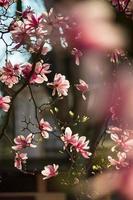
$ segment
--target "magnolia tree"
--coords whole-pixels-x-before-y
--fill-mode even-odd
[[[73,4],[68,16],[64,12],[60,13],[56,13],[52,7],[49,12],[44,12],[38,15],[29,7],[22,11],[16,11],[16,15],[8,14],[11,7],[17,4],[17,0],[0,0],[0,40],[5,44],[5,60],[3,65],[0,69],[0,79],[4,95],[0,96],[0,109],[7,114],[0,135],[0,139],[4,137],[9,141],[14,159],[14,167],[23,172],[28,172],[25,166],[28,160],[28,155],[24,150],[30,148],[37,148],[39,142],[49,141],[49,135],[53,134],[55,138],[62,143],[62,147],[61,151],[67,154],[71,163],[68,174],[76,161],[76,155],[80,156],[84,159],[93,160],[94,154],[96,147],[91,153],[89,144],[91,140],[85,136],[82,136],[78,133],[73,132],[72,127],[65,124],[58,123],[58,127],[53,126],[50,122],[41,117],[40,113],[45,111],[46,108],[50,110],[54,106],[57,101],[61,101],[72,93],[68,92],[74,87],[81,96],[83,102],[89,101],[88,93],[91,93],[91,87],[87,84],[88,80],[79,79],[74,85],[69,81],[63,73],[54,73],[53,82],[49,81],[49,76],[52,71],[52,66],[45,61],[45,57],[53,47],[56,48],[56,44],[60,42],[60,48],[67,49],[75,60],[75,67],[81,67],[81,62],[90,50],[95,54],[99,52],[104,55],[113,66],[113,80],[115,80],[114,86],[119,80],[124,89],[130,89],[130,101],[132,98],[133,92],[128,84],[128,75],[123,78],[121,71],[116,78],[116,70],[123,63],[131,68],[133,62],[127,57],[128,52],[125,48],[128,42],[127,41],[126,31],[113,22],[114,18],[113,8],[116,8],[117,12],[123,13],[127,19],[132,19],[132,1],[128,0],[112,0],[112,2],[98,1],[91,1]],[[107,167],[113,167],[119,170],[125,168],[130,170],[130,163],[133,147],[132,131],[127,121],[119,112],[119,96],[116,91],[114,100],[109,109],[109,119],[106,128],[107,138],[109,135],[115,144],[111,149],[110,153],[107,157],[108,162]],[[10,119],[13,106],[17,97],[26,88],[28,88],[35,110],[36,125],[32,123],[32,118],[30,123],[36,127],[36,131],[31,130],[27,121],[26,127],[13,141],[7,133],[7,127]],[[47,88],[51,91],[51,101],[38,106],[33,91],[33,84],[39,90],[41,85]],[[60,171],[60,167],[58,163],[54,163],[43,167],[41,172],[43,181],[44,180],[57,176]],[[25,63],[13,63],[10,58],[10,54],[16,56],[17,52],[26,52],[31,55],[31,59]],[[77,184],[81,181],[76,176],[72,184]],[[79,121],[87,121],[88,117],[84,116],[81,120],[79,115]],[[25,136],[25,129],[30,133]],[[54,134],[57,129],[60,135]],[[94,68],[94,73],[98,73]],[[75,113],[70,112],[72,116]],[[124,83],[125,78],[127,84]],[[81,170],[81,176],[83,175]]]

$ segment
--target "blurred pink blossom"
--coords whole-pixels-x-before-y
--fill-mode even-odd
[[[80,58],[83,54],[81,51],[76,48],[73,48],[72,51],[72,55],[74,55],[75,59],[75,64],[79,66],[80,64]]]
[[[116,143],[116,145],[112,147],[112,151],[113,151],[117,148],[115,147],[119,147],[125,152],[126,152],[130,151],[133,145],[132,144],[132,139],[131,139],[133,132],[132,130],[127,130],[129,129],[121,130],[123,129],[116,127],[112,127],[111,125],[107,131],[107,133],[110,133],[110,136],[112,140]]]
[[[75,18],[77,23],[77,27],[75,29],[75,35],[72,39],[72,43],[74,40],[75,44],[74,45],[78,44],[78,42],[87,48],[92,48],[100,50],[110,50],[123,47],[123,45],[124,47],[126,42],[124,32],[121,27],[120,27],[113,22],[114,16],[114,14],[111,7],[106,1],[101,1],[96,0],[92,1],[88,1],[79,3],[75,6],[74,6],[72,10],[72,14]],[[74,31],[74,27],[72,31],[73,33]],[[77,35],[78,32],[78,37]]]
[[[124,152],[118,152],[117,154],[118,160],[113,159],[111,156],[108,156],[108,159],[111,165],[116,167],[116,169],[120,169],[122,167],[127,167],[128,166],[128,162],[126,162],[126,153]]]
[[[1,109],[6,112],[8,112],[8,111],[10,107],[10,105],[9,105],[11,101],[11,97],[9,96],[3,96],[5,97],[0,96],[0,109]]]
[[[103,199],[107,197],[115,192],[119,193],[122,197],[123,199],[132,200],[133,198],[133,176],[133,166],[118,170],[109,170],[97,175],[92,178],[88,179],[87,181],[83,181],[78,187],[77,190],[80,190],[81,185],[83,187],[86,194],[90,199],[91,196],[91,199]]]
[[[47,32],[47,34],[51,34],[51,33],[53,29],[53,28],[57,28],[61,27],[62,23],[63,25],[64,20],[63,16],[59,15],[61,16],[57,16],[55,13],[53,8],[52,7],[48,13],[46,12],[45,12],[42,14],[44,26],[46,28]]]
[[[7,8],[12,1],[10,0],[0,0],[0,6],[3,7]]]
[[[84,81],[80,79],[79,82],[80,83],[75,85],[77,90],[79,90],[82,94],[83,99],[86,100],[85,93],[88,92],[89,88],[87,83]]]
[[[0,81],[6,85],[10,88],[12,88],[15,83],[16,85],[19,81],[19,79],[21,72],[20,66],[18,64],[12,65],[12,64],[10,61],[6,63],[6,67],[5,65],[1,70],[0,68]]]

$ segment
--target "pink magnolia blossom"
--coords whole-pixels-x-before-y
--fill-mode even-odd
[[[65,134],[61,136],[61,138],[65,145],[64,150],[70,143],[71,145],[75,144],[78,139],[78,134],[76,134],[72,135],[72,131],[68,126],[65,130]]]
[[[87,92],[88,92],[89,86],[88,88],[88,84],[84,81],[80,79],[79,82],[80,83],[75,85],[77,90],[80,90],[78,91],[82,92],[82,96],[85,101],[86,99],[86,98],[84,94]]]
[[[65,134],[61,136],[62,141],[64,142],[65,146],[64,148],[66,148],[69,144],[73,146],[71,147],[75,147],[73,148],[78,152],[85,158],[90,158],[88,157],[92,155],[90,154],[92,153],[88,152],[89,146],[88,147],[89,141],[88,139],[86,142],[86,137],[84,136],[79,137],[78,134],[76,134],[72,135],[72,131],[68,126],[65,130]]]
[[[49,69],[50,65],[46,63],[43,64],[42,62],[37,62],[39,63],[36,63],[35,69],[30,79],[30,83],[36,83],[40,84],[44,82],[44,81],[48,81],[48,79],[46,75],[50,73],[51,71]],[[22,72],[25,78],[29,78],[29,75],[32,69],[32,65],[29,63],[26,64],[22,66],[22,69],[23,67]]]
[[[22,14],[23,19],[25,26],[26,32],[28,32],[30,36],[36,38],[36,42],[40,39],[42,39],[44,43],[44,36],[48,34],[48,32],[45,22],[44,24],[45,19],[44,21],[44,15],[42,14],[39,16],[38,16],[32,11],[30,7],[28,7]]]
[[[22,17],[23,19],[27,19],[29,15],[33,15],[34,13],[33,9],[32,11],[30,6],[29,5],[22,13]]]
[[[56,16],[56,13],[55,15],[54,11],[52,7],[49,12],[50,13],[44,12],[42,15],[44,24],[44,28],[45,26],[47,30],[47,34],[51,34],[51,33],[53,29],[53,28],[57,28],[61,27],[62,23],[63,25],[63,20],[64,20],[63,16]]]
[[[50,132],[54,129],[50,126],[49,122],[45,121],[43,120],[45,119],[41,119],[39,124],[39,128],[41,131],[41,133],[42,137],[46,139],[47,138],[49,138],[49,133],[47,132]]]
[[[22,150],[24,148],[29,147],[36,148],[36,145],[32,144],[32,143],[34,136],[31,132],[27,137],[25,137],[22,135],[17,136],[14,140],[14,143],[17,145],[13,146],[12,145],[12,149],[14,149],[16,151]]]
[[[0,6],[3,7],[8,8],[8,7],[11,2],[11,0],[0,0]]]
[[[59,165],[54,164],[52,165],[48,165],[43,168],[45,169],[41,171],[42,175],[44,176],[43,180],[45,180],[55,176],[58,175],[58,171],[57,171],[59,167]]]
[[[11,97],[10,96],[6,96],[4,97],[0,96],[0,109],[1,109],[6,112],[8,112],[8,111],[10,107],[10,105],[9,105],[11,101]]]
[[[68,94],[68,90],[70,86],[70,84],[68,80],[66,80],[65,76],[60,74],[61,73],[57,74],[57,72],[54,77],[54,81],[55,82],[46,84],[53,87],[52,97],[53,96],[54,96],[57,90],[57,93],[59,97],[62,96],[67,96]]]
[[[79,66],[80,62],[80,58],[83,54],[81,51],[76,48],[73,48],[72,53],[73,56],[74,54],[75,58],[75,64]]]
[[[109,130],[106,132],[110,133],[110,136],[113,141],[116,142],[116,145],[112,147],[112,151],[114,151],[116,147],[120,147],[123,151],[127,152],[130,151],[130,150],[132,146],[132,139],[129,139],[130,135],[132,135],[133,131],[131,130],[125,129],[127,130],[123,130],[117,127],[109,127]]]
[[[0,70],[0,81],[4,83],[10,88],[12,88],[15,83],[16,85],[19,81],[19,77],[21,72],[19,65],[15,64],[14,67],[10,61],[6,63],[6,66],[1,69]]]
[[[126,153],[124,152],[118,152],[117,154],[118,160],[113,159],[111,156],[108,156],[108,159],[111,165],[116,167],[116,169],[121,169],[119,168],[128,166],[128,162],[126,162]]]
[[[30,41],[30,37],[29,33],[30,33],[26,28],[26,24],[25,26],[24,22],[20,21],[15,21],[11,23],[10,28],[12,36],[13,41],[16,43],[17,43],[15,47],[13,48],[17,48],[16,49],[23,45],[28,44]]]
[[[107,133],[112,134],[122,134],[122,130],[123,131],[121,128],[113,126],[109,126],[108,131],[107,129]]]
[[[77,152],[78,152],[85,158],[89,158],[91,155],[90,151],[89,153],[88,150],[90,147],[88,146],[89,142],[89,140],[86,141],[86,137],[84,136],[83,136],[79,137],[79,139],[74,143],[76,144],[73,144]]]
[[[29,30],[33,30],[37,28],[38,28],[42,20],[42,16],[37,17],[34,13],[30,12],[31,13],[27,14],[27,16],[24,22],[25,22],[26,29],[28,30],[31,29]]]
[[[27,153],[16,153],[15,158],[14,165],[17,169],[22,170],[22,166],[25,162],[26,163],[27,158],[28,160]]]

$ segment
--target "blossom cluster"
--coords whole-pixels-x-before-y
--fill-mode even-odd
[[[8,112],[8,111],[10,107],[11,97],[9,96],[3,96],[5,97],[0,96],[0,110],[1,108],[4,112]]]
[[[74,149],[76,150],[76,152],[80,153],[83,157],[87,159],[91,156],[91,152],[88,151],[90,147],[88,146],[89,142],[90,141],[85,139],[87,138],[84,136],[79,137],[79,135],[77,134],[72,134],[72,130],[68,127],[65,129],[65,133],[61,136],[61,138],[64,143],[64,148],[65,150],[67,146],[70,145],[71,151]]]
[[[74,150],[78,153],[80,153],[83,157],[87,159],[91,156],[91,152],[87,151],[89,150],[89,145],[88,147],[89,141],[88,139],[87,141],[85,136],[78,137],[80,136],[77,134],[72,134],[72,130],[68,127],[65,129],[65,133],[59,138],[63,141],[64,145],[64,149],[65,151],[67,147],[70,146],[70,152],[74,151]],[[31,133],[30,134],[25,137],[26,136],[21,135],[17,136],[14,140],[15,145],[11,147],[14,151],[15,149],[15,157],[14,166],[20,170],[24,169],[23,168],[23,166],[26,162],[28,158],[27,153],[20,152],[23,150],[23,149],[31,147],[32,148],[36,148],[37,146],[34,142],[33,140],[35,135]],[[58,173],[58,171],[59,165],[54,164],[52,165],[48,165],[43,168],[45,169],[41,171],[41,172],[44,177],[43,180],[48,179],[57,175]],[[39,128],[41,136],[45,139],[48,139],[49,137],[49,132],[52,132],[53,130],[52,126],[46,121],[42,118],[39,123]]]
[[[111,151],[113,152],[116,151],[117,153],[118,160],[113,159],[111,156],[108,156],[108,159],[111,165],[116,166],[117,170],[118,169],[121,167],[123,167],[128,166],[127,155],[128,152],[133,150],[133,142],[132,135],[133,131],[131,130],[125,129],[124,131],[122,128],[114,127],[111,126],[107,131],[107,133],[109,133],[111,138],[116,144],[112,147]]]
[[[47,63],[43,63],[42,61],[36,63],[35,68],[36,69],[33,69],[33,65],[29,63],[28,63],[21,65],[13,65],[10,61],[1,69],[0,70],[0,81],[10,88],[11,88],[16,84],[23,78],[31,84],[41,84],[48,81],[47,74],[48,74],[52,71],[48,69],[51,67],[49,66],[51,65]],[[52,83],[47,83],[47,86],[49,86],[53,88],[53,92],[52,95],[55,95],[56,91],[57,91],[58,96],[67,96],[68,94],[68,90],[70,86],[70,84],[68,80],[65,79],[67,78],[63,75],[59,73],[60,74],[55,74],[54,79]]]
[[[31,52],[35,52],[41,48],[41,52],[44,56],[47,52],[47,48],[45,46],[45,44],[49,42],[48,41],[49,36],[54,28],[59,29],[60,26],[62,26],[64,20],[62,16],[56,16],[52,8],[49,12],[50,13],[45,12],[38,16],[36,14],[30,7],[26,7],[28,8],[21,13],[21,17],[23,18],[23,22],[20,17],[20,19],[12,21],[12,22],[10,25],[10,29],[12,36],[12,38],[15,44],[14,48],[17,49],[21,47],[22,46],[26,46],[27,50]]]
[[[30,134],[25,137],[26,136],[21,135],[17,136],[14,140],[15,145],[13,146],[12,147],[13,151],[14,149],[16,153],[15,155],[15,159],[14,166],[19,169],[22,170],[24,162],[25,164],[28,158],[27,153],[21,153],[22,150],[28,147],[32,148],[36,148],[37,146],[36,144],[32,144],[35,142],[33,140],[35,136],[33,133],[30,133]],[[47,132],[51,132],[53,129],[49,123],[50,122],[44,121],[44,119],[42,118],[39,123],[39,132],[44,139],[49,138],[49,133]]]
[[[15,155],[15,159],[14,166],[19,169],[22,170],[22,167],[24,163],[26,163],[27,158],[28,160],[27,153],[21,153],[20,151],[28,147],[36,148],[37,146],[31,142],[33,142],[34,135],[31,132],[29,135],[25,137],[22,135],[17,136],[14,140],[15,145],[11,147],[13,148],[12,149],[16,151]]]
[[[49,68],[50,68],[50,64],[46,63],[43,63],[42,59],[41,61],[37,62],[34,69],[33,70],[33,66],[31,63],[27,63],[20,65],[17,64],[13,65],[10,61],[6,63],[6,65],[2,68],[0,70],[0,81],[5,84],[8,88],[12,88],[14,85],[18,84],[21,79],[23,78],[31,84],[41,84],[45,82],[48,82],[47,85],[45,85],[53,89],[52,96],[53,96],[57,93],[58,96],[67,96],[68,94],[68,90],[70,86],[70,82],[67,80],[66,79],[65,75],[58,73],[55,74],[54,79],[52,83],[50,83],[49,84],[47,75],[52,72],[51,71]],[[82,93],[82,96],[84,100],[86,100],[85,93],[89,92],[88,91],[88,84],[84,81],[80,79],[79,82],[79,84],[75,84],[76,89]]]

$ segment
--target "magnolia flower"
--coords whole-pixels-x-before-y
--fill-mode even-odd
[[[122,129],[117,127],[111,126],[109,126],[108,130],[106,132],[110,134],[115,134],[113,133],[120,134],[122,133]]]
[[[17,145],[13,146],[12,145],[12,149],[14,149],[16,151],[22,150],[24,148],[29,147],[36,148],[36,145],[32,144],[32,139],[33,141],[34,136],[31,132],[27,137],[25,137],[22,135],[17,136],[14,140],[14,143]]]
[[[13,41],[18,44],[14,47],[14,48],[18,49],[19,47],[26,44],[30,42],[30,33],[26,28],[26,26],[24,22],[20,21],[15,21],[11,23],[10,28],[12,36]]]
[[[11,2],[11,0],[0,0],[0,6],[3,7],[8,8],[8,7]]]
[[[33,15],[34,13],[33,9],[32,11],[30,6],[29,5],[22,13],[22,17],[23,19],[27,19],[29,15]]]
[[[56,91],[57,91],[58,96],[63,96],[61,95],[66,96],[68,95],[68,90],[70,86],[70,84],[68,80],[66,80],[65,76],[60,74],[61,73],[57,74],[57,72],[54,77],[54,81],[55,82],[46,84],[53,87],[53,91],[52,96],[54,96]]]
[[[76,48],[73,48],[72,53],[73,56],[74,54],[75,58],[75,64],[78,65],[80,64],[80,57],[83,55],[81,51]]]
[[[6,66],[1,69],[0,70],[0,81],[6,85],[10,88],[12,88],[15,83],[16,85],[19,81],[19,77],[21,73],[21,69],[20,69],[19,65],[15,64],[14,67],[10,61],[6,63]]]
[[[58,175],[58,171],[57,171],[59,167],[59,165],[54,164],[52,165],[48,165],[43,168],[45,169],[41,171],[42,175],[44,176],[43,180],[45,180],[55,176]]]
[[[111,148],[111,149],[113,153],[118,145],[124,146],[124,142],[125,141],[127,141],[125,139],[127,139],[127,137],[124,139],[124,141],[121,139],[121,137],[123,130],[121,128],[110,126],[108,130],[106,132],[110,134],[111,139],[115,142],[116,142],[116,145]]]
[[[53,28],[57,28],[61,27],[61,26],[63,23],[64,17],[62,16],[56,16],[56,13],[55,15],[54,11],[52,7],[49,12],[50,13],[44,12],[42,15],[44,24],[44,28],[45,26],[47,30],[47,34],[51,34],[51,33],[53,29]]]
[[[44,41],[44,36],[48,34],[49,30],[48,31],[49,27],[47,27],[46,22],[44,16],[44,14],[42,14],[39,16],[36,15],[31,9],[32,8],[27,8],[24,12],[23,14],[22,12],[22,17],[24,16],[23,20],[25,25],[26,31],[28,31],[28,32],[31,37],[35,37],[37,39],[36,42],[39,39],[43,39],[43,43]],[[34,45],[34,42],[33,43]]]
[[[61,137],[61,138],[65,145],[64,150],[70,143],[71,147],[75,147],[73,148],[78,152],[85,158],[89,158],[90,155],[91,157],[91,153],[87,151],[89,148],[88,143],[89,145],[89,141],[90,140],[86,141],[86,137],[84,136],[79,137],[78,134],[76,134],[72,135],[72,132],[70,128],[68,126],[65,130],[65,134],[62,136]]]
[[[29,30],[33,30],[39,27],[39,23],[40,24],[42,20],[42,16],[37,17],[36,15],[35,17],[35,14],[31,12],[29,13],[31,14],[27,14],[27,17],[24,22],[25,22],[26,28],[27,30],[31,29]]]
[[[11,101],[11,97],[10,96],[6,96],[4,97],[0,96],[0,109],[1,109],[6,112],[8,112],[8,111],[10,107],[10,105],[9,105]]]
[[[68,126],[65,130],[65,134],[61,136],[61,138],[65,145],[64,149],[69,145],[67,144],[71,144],[71,145],[75,144],[78,139],[78,134],[76,134],[72,135],[72,131]]]
[[[115,149],[117,146],[122,148],[123,151],[128,152],[132,147],[132,139],[129,139],[129,136],[132,135],[133,131],[131,130],[123,130],[117,127],[109,127],[109,130],[106,132],[110,134],[111,139],[115,142],[116,142],[116,145],[112,147],[112,151],[115,151]]]
[[[79,82],[80,83],[75,85],[77,90],[80,90],[78,91],[82,92],[82,96],[85,101],[86,99],[86,98],[84,94],[88,91],[89,88],[87,83],[84,81],[80,79]]]
[[[50,126],[49,122],[45,121],[43,120],[45,119],[41,119],[39,123],[39,128],[41,131],[41,133],[42,137],[46,139],[47,138],[49,138],[49,133],[47,132],[50,132],[54,129]]]
[[[35,68],[35,69],[30,79],[30,83],[36,83],[40,84],[44,82],[44,81],[48,81],[48,79],[46,75],[47,73],[48,75],[51,71],[49,69],[50,65],[46,63],[43,64],[42,62],[37,62]],[[28,79],[29,77],[29,75],[32,69],[32,65],[29,63],[26,64],[22,66],[23,70],[22,68],[22,72],[24,76],[24,77]]]
[[[89,140],[86,141],[86,137],[84,136],[83,136],[79,137],[79,139],[74,143],[76,144],[73,144],[77,152],[78,152],[85,158],[89,158],[90,155],[91,157],[91,153],[87,151],[89,150],[87,149],[91,148],[88,146],[89,142]]]
[[[128,163],[126,161],[126,153],[124,152],[118,152],[117,154],[118,160],[113,159],[111,156],[108,156],[108,159],[111,165],[116,166],[116,169],[121,169],[119,168],[128,166]]]
[[[27,158],[28,160],[27,153],[16,153],[15,158],[14,165],[17,169],[22,170],[22,166],[25,162],[26,163]]]

